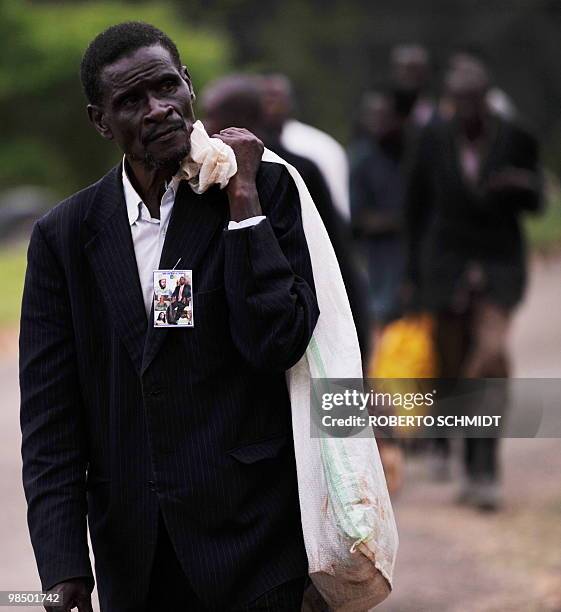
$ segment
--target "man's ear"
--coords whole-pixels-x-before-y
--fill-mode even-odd
[[[191,100],[193,103],[196,99],[196,96],[194,90],[190,73],[185,65],[184,64],[181,68],[181,72],[182,76],[187,83],[189,87],[191,95]]]
[[[113,134],[110,128],[106,123],[104,119],[104,114],[103,110],[100,106],[96,105],[89,104],[87,107],[88,116],[91,122],[102,137],[108,140],[113,140]]]

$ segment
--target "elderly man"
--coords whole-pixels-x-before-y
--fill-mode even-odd
[[[93,578],[88,552],[86,514],[91,534],[101,608],[111,612],[150,610],[298,610],[307,578],[307,560],[302,537],[288,395],[284,373],[304,354],[319,315],[297,190],[284,166],[261,162],[263,144],[245,129],[224,129],[218,137],[234,149],[238,169],[223,192],[216,185],[200,196],[174,177],[181,161],[190,153],[194,95],[191,80],[173,42],[162,32],[145,23],[116,24],[95,38],[83,56],[81,72],[91,122],[102,137],[119,145],[124,160],[91,186],[63,201],[35,225],[30,244],[21,322],[20,365],[23,474],[30,531],[43,588],[56,588],[64,597],[66,609],[89,610]],[[172,270],[191,270],[194,328],[170,330],[153,325],[154,270]],[[125,280],[119,295],[112,290],[115,275]]]

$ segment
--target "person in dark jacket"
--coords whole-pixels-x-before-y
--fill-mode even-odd
[[[28,504],[28,523],[43,589],[56,589],[63,597],[66,611],[77,604],[80,612],[91,611],[90,594],[94,584],[88,549],[87,524],[91,535],[100,603],[102,612],[300,609],[308,570],[301,523],[286,372],[304,356],[319,315],[297,188],[283,165],[261,162],[263,145],[256,136],[243,129],[225,129],[218,136],[235,151],[238,170],[223,190],[216,185],[200,195],[175,177],[179,164],[190,151],[194,94],[190,77],[173,42],[163,32],[147,24],[133,22],[115,25],[94,38],[82,60],[82,76],[91,122],[102,137],[116,142],[124,154],[124,160],[94,184],[66,199],[35,224],[30,243],[21,318],[20,369],[23,481]],[[193,328],[153,327],[154,269],[170,270],[178,264],[193,275]],[[115,291],[114,278],[124,279],[120,292]]]
[[[191,286],[186,280],[184,276],[180,276],[179,283],[175,288],[172,293],[172,297],[174,297],[179,301],[184,300],[190,300],[191,296]]]
[[[350,184],[352,223],[354,233],[363,244],[368,264],[369,288],[369,306],[371,325],[376,337],[385,324],[401,314],[401,294],[405,266],[406,250],[404,236],[404,217],[406,182],[404,163],[406,144],[404,121],[398,114],[394,96],[388,90],[365,94],[361,106],[361,133],[351,147],[351,161]]]
[[[513,310],[522,298],[526,281],[526,252],[521,223],[523,213],[540,211],[542,202],[538,141],[524,128],[491,112],[486,98],[490,82],[486,69],[477,61],[456,63],[446,77],[446,93],[452,104],[453,114],[449,119],[430,124],[421,135],[418,150],[413,164],[408,191],[408,279],[420,294],[422,303],[437,316],[437,347],[440,353],[440,375],[445,378],[506,378],[509,373],[506,339]],[[495,509],[499,503],[497,451],[497,439],[467,439],[465,446],[466,481],[460,499],[484,509]]]
[[[281,143],[280,136],[281,122],[267,120],[267,106],[263,101],[263,92],[267,85],[269,77],[257,77],[249,75],[231,75],[211,83],[204,91],[201,97],[207,131],[217,134],[225,125],[237,125],[248,129],[259,136],[270,149],[298,170],[308,189],[325,226],[338,260],[349,299],[358,336],[364,363],[368,354],[368,330],[365,299],[365,287],[355,267],[346,225],[333,204],[330,192],[321,172],[315,163],[309,159],[288,151]]]
[[[360,272],[348,223],[336,207],[326,180],[316,162],[312,159],[289,151],[282,143],[283,128],[289,118],[287,110],[286,90],[283,86],[283,76],[273,74],[262,76],[259,80],[261,95],[264,132],[263,139],[266,145],[298,170],[306,184],[327,231],[338,260],[356,326],[364,367],[366,366],[370,348],[366,280]]]

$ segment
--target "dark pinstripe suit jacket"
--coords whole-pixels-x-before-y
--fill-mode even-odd
[[[246,602],[280,583],[306,573],[307,562],[302,540],[295,474],[289,399],[284,374],[304,353],[319,315],[296,188],[283,165],[262,163],[256,183],[266,220],[251,228],[227,232],[228,206],[226,194],[215,187],[199,197],[183,182],[178,192],[160,263],[162,269],[173,267],[180,256],[182,268],[193,269],[195,329],[153,329],[146,318],[118,165],[96,184],[68,198],[36,223],[30,242],[21,320],[20,367],[23,479],[28,505],[28,521],[43,588],[71,577],[91,576],[86,533],[86,514],[90,525],[100,600],[105,611],[133,610],[145,595],[156,538],[159,506],[179,558],[195,591],[206,604],[224,609],[227,604]]]

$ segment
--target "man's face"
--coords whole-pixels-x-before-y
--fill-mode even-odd
[[[265,77],[262,82],[262,101],[265,125],[268,129],[279,132],[281,131],[284,124],[290,116],[291,108],[291,94],[287,83],[282,79],[275,77]]]
[[[382,140],[387,137],[398,133],[400,129],[399,120],[393,107],[391,99],[387,96],[382,94],[376,94],[370,96],[364,103],[361,115],[361,122],[365,130],[377,139]]]
[[[472,65],[464,63],[465,64],[458,64],[450,70],[446,78],[446,91],[453,104],[456,117],[462,122],[466,124],[476,123],[483,121],[487,113],[487,106],[486,99],[488,84],[487,76],[483,70],[476,65]]]
[[[161,279],[160,279],[159,283],[161,288],[163,289],[167,288],[166,287],[167,282],[165,278]]]
[[[459,82],[448,88],[449,95],[453,102],[456,116],[459,120],[467,123],[477,121],[481,121],[485,117],[487,109],[486,104],[486,91],[483,87],[473,86]]]
[[[394,79],[398,86],[406,90],[415,91],[419,91],[424,88],[428,80],[428,65],[423,58],[414,56],[403,60],[395,62],[393,67]]]
[[[150,167],[163,168],[175,165],[190,152],[190,135],[194,120],[192,86],[185,68],[177,67],[166,48],[158,45],[141,48],[104,67],[101,73],[101,82],[104,94],[101,106],[88,106],[90,117],[103,137],[115,141],[130,160],[144,163]]]
[[[180,285],[184,285],[186,281],[185,282],[185,277],[181,276],[183,277],[180,277],[179,281]]]

